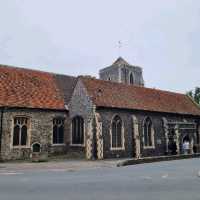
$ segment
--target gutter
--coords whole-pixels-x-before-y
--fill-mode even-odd
[[[123,108],[108,106],[99,106],[95,107],[99,110],[102,109],[109,109],[113,110],[111,109],[125,110],[125,111],[127,110],[131,112],[135,111],[140,112],[156,113],[163,114],[177,115],[181,116],[197,118],[200,120],[200,115],[187,113],[179,113],[162,111],[155,111],[151,110],[139,109],[127,108]]]

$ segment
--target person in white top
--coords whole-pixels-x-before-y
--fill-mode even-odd
[[[190,145],[189,141],[185,140],[183,143],[182,149],[183,147],[183,153],[185,154],[189,154],[190,146]]]
[[[190,145],[189,141],[186,141],[186,149],[188,155],[190,152]]]

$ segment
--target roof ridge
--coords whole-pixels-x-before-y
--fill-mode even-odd
[[[13,68],[17,69],[18,70],[24,70],[28,71],[37,72],[49,74],[54,75],[61,75],[74,78],[76,78],[78,77],[70,75],[64,74],[60,74],[58,73],[45,71],[37,69],[27,68],[19,66],[15,66],[4,64],[0,64],[0,67]]]
[[[168,90],[157,89],[153,88],[140,86],[136,85],[129,85],[125,83],[111,82],[112,81],[98,79],[91,77],[83,76],[79,76],[80,78],[91,79],[96,80],[102,82],[104,82],[116,85],[122,85],[128,87],[143,88],[141,89],[151,90],[155,91],[168,93],[180,95],[187,96],[187,95],[182,93],[170,91]]]

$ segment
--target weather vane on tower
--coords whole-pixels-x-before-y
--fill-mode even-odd
[[[120,58],[121,54],[122,43],[120,39],[118,42],[118,51],[119,56]]]

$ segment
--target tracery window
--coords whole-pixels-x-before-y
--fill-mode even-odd
[[[64,119],[62,118],[56,118],[54,119],[53,120],[53,144],[63,144],[64,142]]]
[[[25,146],[27,145],[28,137],[28,118],[24,117],[17,117],[15,118],[14,119],[13,137],[13,146]]]
[[[111,137],[111,142],[112,148],[122,148],[123,146],[123,138],[122,121],[120,117],[119,116],[115,116],[112,121],[112,128],[111,135],[112,139]]]
[[[130,84],[134,84],[134,80],[133,75],[131,72],[129,79]]]
[[[84,143],[84,121],[82,117],[78,116],[77,116],[73,118],[72,123],[72,144],[81,145],[85,144]]]
[[[154,145],[154,140],[153,142],[154,138],[154,134],[153,125],[151,120],[149,117],[145,119],[144,126],[144,146],[149,147],[155,146]]]

